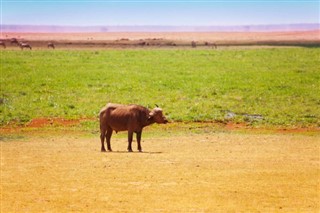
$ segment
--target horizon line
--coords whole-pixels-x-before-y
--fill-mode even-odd
[[[271,26],[292,25],[319,25],[320,27],[320,22],[308,22],[310,23],[302,22],[294,22],[296,23],[292,23],[266,24],[268,23],[264,24],[263,23],[259,24],[236,24],[228,25],[230,24],[222,25],[172,25],[167,25],[157,24],[153,25],[147,24],[127,25],[116,25],[112,24],[108,25],[109,24],[103,25],[70,25],[50,24],[6,24],[0,23],[0,26],[34,26],[39,27],[44,26],[49,27],[47,26],[64,27],[107,27],[105,26],[114,27],[141,27],[139,26],[148,27],[227,27],[256,26]]]

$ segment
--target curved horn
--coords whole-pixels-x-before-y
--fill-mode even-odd
[[[159,108],[159,107],[156,103],[155,106]]]

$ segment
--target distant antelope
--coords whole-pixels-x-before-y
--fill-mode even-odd
[[[24,48],[30,48],[28,49],[32,50],[32,48],[30,44],[26,43],[19,42],[19,45],[22,51]]]
[[[1,41],[0,42],[0,46],[3,46],[3,48],[6,48],[5,42]]]
[[[55,49],[55,45],[51,42],[49,42],[47,46],[49,48]]]
[[[193,41],[192,40],[191,45],[194,49],[196,47],[196,43],[197,42]]]
[[[217,49],[217,47],[216,43],[212,43],[206,42],[205,43],[204,42],[205,46],[212,46],[212,48]]]

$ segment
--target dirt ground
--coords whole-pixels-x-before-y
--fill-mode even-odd
[[[13,37],[20,39],[31,40],[57,40],[80,41],[86,41],[95,40],[99,41],[114,40],[128,39],[132,40],[147,39],[159,39],[189,41],[195,40],[198,41],[220,41],[243,40],[252,40],[256,41],[269,40],[320,40],[319,36],[320,30],[314,30],[312,31],[270,32],[118,32],[96,33],[8,33],[4,32],[2,33],[3,39],[9,39]]]
[[[1,141],[1,212],[147,212],[320,212],[320,134],[291,134],[275,133],[269,134],[229,132],[228,131],[204,134],[192,134],[180,137],[174,134],[163,137],[149,135],[143,139],[142,145],[144,152],[127,153],[125,133],[114,135],[112,139],[113,152],[101,153],[99,135],[68,134],[62,133],[31,134],[21,137],[14,137]]]
[[[16,44],[11,44],[9,39],[15,38],[21,41],[29,43],[34,49],[47,49],[48,42],[53,42],[57,49],[86,49],[125,48],[160,48],[180,48],[191,47],[191,41],[195,41],[198,48],[200,47],[209,48],[213,48],[212,44],[215,43],[219,49],[223,48],[245,46],[253,47],[256,46],[262,47],[277,46],[320,46],[319,30],[312,31],[275,32],[170,32],[150,32],[146,33],[140,32],[119,32],[97,33],[12,33],[2,32],[0,40],[4,40],[8,49],[19,49]],[[209,44],[205,44],[207,41]]]

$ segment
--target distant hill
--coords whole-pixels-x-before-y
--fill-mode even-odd
[[[44,32],[54,33],[61,32],[264,32],[287,31],[305,31],[316,30],[320,29],[320,23],[313,23],[311,24],[290,24],[268,25],[253,25],[231,26],[67,26],[25,25],[0,25],[1,31],[4,32],[35,32],[39,33]]]

